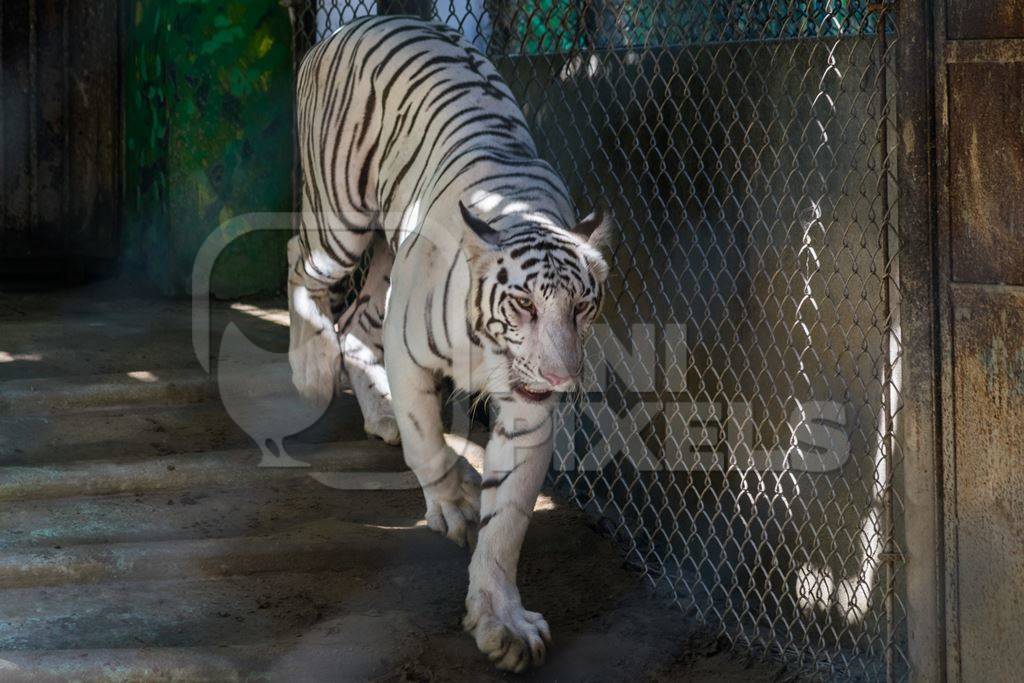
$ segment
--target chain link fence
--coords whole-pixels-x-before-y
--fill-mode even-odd
[[[587,393],[565,407],[552,475],[554,488],[593,514],[620,543],[626,556],[665,596],[743,649],[791,663],[813,677],[895,681],[907,676],[900,542],[900,346],[894,90],[896,26],[888,4],[840,0],[451,0],[434,4],[420,0],[286,0],[295,25],[296,56],[350,19],[371,14],[416,14],[454,25],[494,61],[519,99],[541,152],[563,175],[584,212],[598,199],[614,209],[620,232],[603,320],[591,342]]]

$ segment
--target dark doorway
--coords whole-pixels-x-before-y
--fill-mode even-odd
[[[119,0],[76,2],[69,0],[3,0],[0,10],[0,248],[0,275],[4,280],[42,277],[78,280],[81,276],[106,272],[116,259],[119,237],[120,99]]]

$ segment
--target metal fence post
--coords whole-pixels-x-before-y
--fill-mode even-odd
[[[945,681],[943,560],[941,443],[937,392],[938,286],[935,259],[936,220],[934,162],[934,73],[932,3],[925,0],[903,0],[898,4],[900,40],[898,75],[899,131],[899,218],[905,256],[901,264],[902,312],[905,359],[903,442],[905,457],[904,487],[905,515],[908,649],[913,681]]]
[[[281,6],[287,9],[292,25],[292,55],[293,73],[297,75],[304,56],[316,41],[316,0],[280,0]],[[296,123],[296,111],[293,115],[292,129],[293,149],[291,218],[293,235],[298,233],[301,217],[301,165]]]

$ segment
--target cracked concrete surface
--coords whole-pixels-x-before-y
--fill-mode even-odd
[[[190,304],[126,297],[115,283],[72,291],[0,294],[0,681],[41,680],[497,681],[510,679],[564,681],[761,681],[789,677],[779,666],[748,662],[728,652],[677,609],[649,597],[639,577],[625,569],[617,549],[570,506],[548,501],[535,515],[520,564],[524,603],[545,613],[555,638],[545,668],[520,677],[495,672],[460,627],[467,576],[468,553],[425,529],[419,491],[339,491],[320,484],[303,469],[260,469],[258,450],[224,412],[213,383],[192,356]],[[401,451],[364,438],[356,404],[341,396],[318,423],[287,443],[319,472],[402,471]],[[232,320],[254,341],[271,350],[284,351],[288,331],[276,303],[243,307],[216,306],[214,330]]]

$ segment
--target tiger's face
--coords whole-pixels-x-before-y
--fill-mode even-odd
[[[507,359],[507,388],[523,399],[535,402],[545,401],[555,392],[570,390],[576,386],[583,369],[583,341],[600,308],[608,267],[600,251],[608,236],[609,228],[600,211],[587,217],[570,231],[544,226],[527,226],[497,231],[460,205],[464,219],[469,227],[464,244],[471,263],[470,325],[476,336]]]

